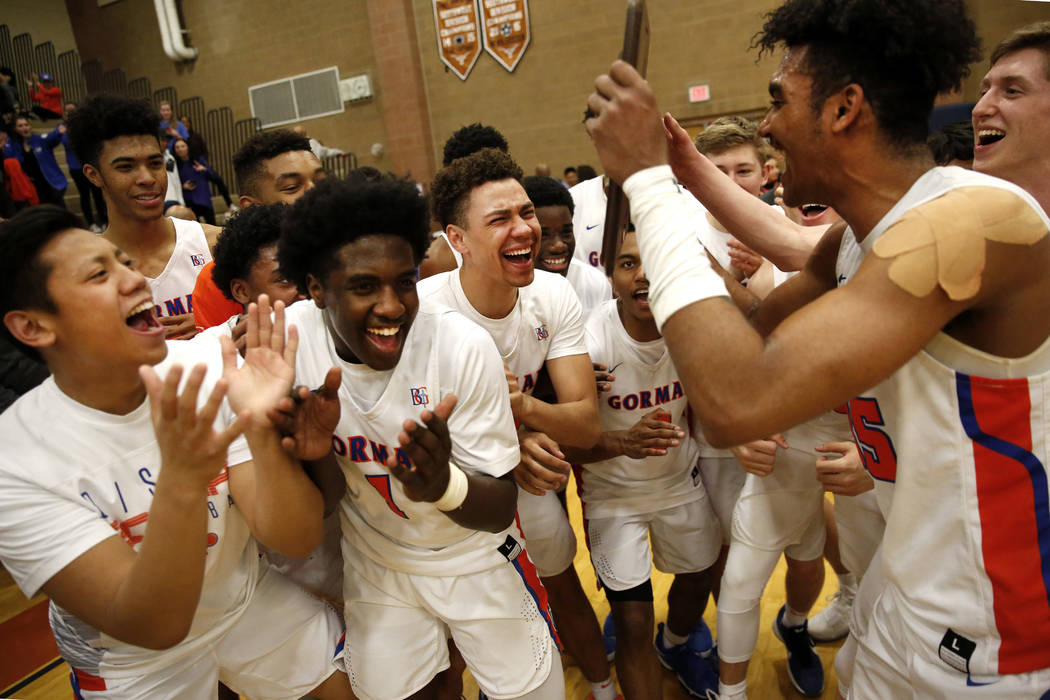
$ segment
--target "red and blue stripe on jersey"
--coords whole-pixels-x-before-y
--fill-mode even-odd
[[[1050,508],[1046,467],[1033,452],[1029,384],[1027,379],[992,379],[956,373],[956,388],[962,425],[972,444],[985,571],[992,585],[995,621],[1001,640],[998,657],[1000,674],[1022,673],[1050,667]]]

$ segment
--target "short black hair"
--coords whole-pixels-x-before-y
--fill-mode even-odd
[[[470,155],[485,148],[495,148],[504,152],[509,152],[509,146],[504,136],[494,127],[476,123],[460,127],[444,144],[442,166],[446,167],[456,159]]]
[[[753,40],[752,47],[759,49],[759,56],[779,46],[808,48],[800,70],[812,79],[811,107],[816,113],[833,93],[854,82],[861,86],[887,144],[906,151],[924,143],[927,135],[927,121],[937,94],[955,89],[969,73],[969,65],[980,58],[980,44],[964,0],[789,0],[766,16],[764,26]]]
[[[264,162],[288,152],[299,151],[311,151],[309,139],[289,129],[276,130],[257,133],[248,139],[234,155],[232,159],[239,193],[254,197],[258,196],[256,178],[262,171]]]
[[[281,272],[306,295],[308,274],[322,281],[334,267],[338,250],[362,237],[375,234],[394,235],[410,243],[416,265],[422,260],[430,243],[427,204],[414,183],[391,175],[375,180],[358,179],[350,180],[324,179],[286,210],[277,253]]]
[[[268,205],[256,205],[244,208],[226,221],[213,249],[214,266],[212,271],[213,281],[226,297],[232,301],[237,301],[232,294],[231,285],[233,279],[248,279],[252,266],[259,260],[259,251],[263,248],[277,243],[281,234],[281,223],[288,206],[282,202]]]
[[[969,161],[974,160],[974,134],[972,122],[968,120],[958,122],[946,125],[938,131],[933,133],[928,137],[927,142],[933,156],[934,161],[939,165],[948,165],[952,160]]]
[[[578,177],[581,182],[583,181],[592,179],[598,176],[598,174],[592,166],[585,164],[577,166],[577,171]]]
[[[462,218],[472,190],[489,182],[511,179],[521,181],[523,171],[508,154],[495,148],[485,148],[475,153],[457,159],[437,173],[431,185],[431,195],[433,202],[434,216],[443,228],[451,224],[463,226]]]
[[[556,206],[567,206],[571,215],[574,211],[574,201],[567,188],[558,181],[550,177],[542,176],[529,176],[522,179],[522,184],[529,198],[535,207]]]
[[[53,268],[41,259],[41,252],[59,234],[70,229],[79,228],[83,229],[87,226],[79,216],[65,209],[49,204],[45,204],[24,209],[8,220],[0,222],[0,319],[12,310],[34,309],[49,312],[57,312],[57,306],[47,290],[47,282]],[[37,351],[17,341],[3,323],[3,332],[10,342],[29,356],[38,360],[42,359]]]
[[[108,94],[97,94],[87,99],[72,112],[66,124],[71,147],[80,161],[98,167],[104,142],[123,136],[135,136],[142,135],[156,137],[160,129],[160,116],[147,101]]]
[[[563,175],[567,175],[571,172],[573,173],[577,173],[577,171],[576,167],[572,166],[568,166],[563,170]]]

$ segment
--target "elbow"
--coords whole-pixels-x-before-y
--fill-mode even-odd
[[[742,412],[731,406],[721,406],[717,410],[703,411],[697,411],[698,417],[706,442],[712,447],[719,449],[728,449],[747,442],[742,436],[746,433],[746,419]]]

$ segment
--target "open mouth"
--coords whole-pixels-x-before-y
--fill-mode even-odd
[[[804,220],[810,221],[818,218],[826,212],[828,208],[828,205],[816,204],[807,204],[800,207],[801,212]]]
[[[162,326],[156,318],[154,305],[152,300],[144,301],[137,305],[130,311],[126,317],[125,323],[133,330],[140,333],[150,333],[157,330],[162,330]]]
[[[649,287],[637,289],[632,295],[632,297],[641,308],[649,308]]]
[[[402,327],[400,325],[394,326],[371,327],[366,329],[366,334],[370,342],[379,350],[384,353],[391,353],[395,352],[400,348],[401,342],[401,337],[400,332]]]
[[[976,138],[978,146],[987,146],[1002,140],[1005,136],[1005,132],[998,129],[982,129],[977,132]]]
[[[516,248],[503,252],[503,257],[514,265],[527,265],[531,263],[532,255],[532,251],[531,247],[522,247],[520,248]]]

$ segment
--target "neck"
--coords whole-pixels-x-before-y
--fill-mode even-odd
[[[622,325],[629,336],[634,340],[640,342],[649,342],[660,339],[662,337],[657,327],[655,320],[644,321],[627,316],[624,312],[622,301],[617,300],[617,311]]]
[[[110,213],[109,224],[104,237],[133,257],[140,257],[143,252],[158,249],[170,244],[175,235],[174,225],[168,217],[161,216],[151,220],[143,220],[132,218],[118,211],[107,198],[107,203]]]
[[[146,389],[136,369],[88,367],[79,365],[52,367],[52,373],[57,386],[67,395],[79,403],[93,409],[116,415],[126,415],[138,407],[145,399],[147,395]]]
[[[513,309],[518,297],[518,289],[500,280],[495,280],[481,275],[464,260],[464,265],[459,269],[460,281],[467,299],[477,312],[488,318],[496,319],[506,317]]]
[[[894,157],[870,157],[861,168],[843,168],[834,194],[827,203],[832,206],[849,225],[858,241],[863,240],[893,206],[902,198],[918,179],[935,165],[930,154],[923,152],[906,158]]]

